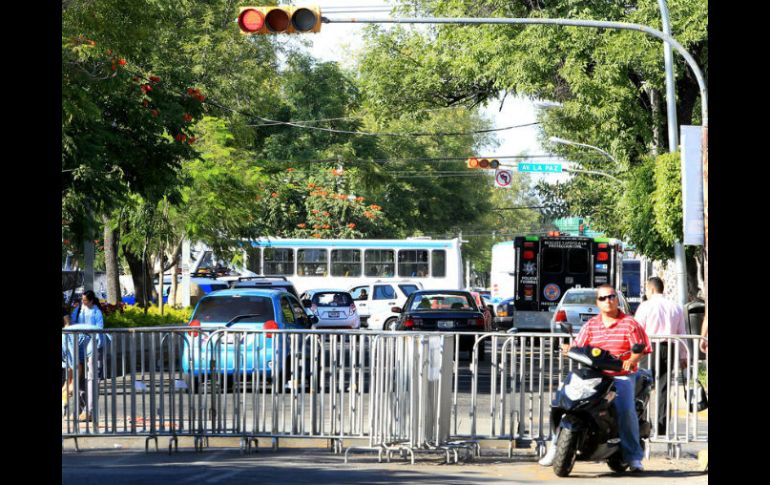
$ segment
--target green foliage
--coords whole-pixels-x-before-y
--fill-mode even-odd
[[[679,151],[658,156],[655,162],[655,191],[652,198],[656,229],[665,243],[673,245],[676,240],[682,240],[683,234],[683,219],[681,173],[681,160]]]
[[[656,160],[652,157],[646,157],[641,164],[634,168],[629,175],[625,192],[620,201],[618,209],[622,215],[621,234],[628,240],[633,241],[639,253],[656,260],[667,260],[673,257],[673,245],[665,240],[659,230],[659,225],[656,220],[654,206],[650,201],[655,198],[657,192],[656,181]]]
[[[146,315],[144,309],[138,306],[132,305],[126,307],[122,312],[118,311],[105,317],[105,328],[127,328],[178,325],[187,323],[192,315],[193,308],[189,308],[177,309],[170,306],[164,306],[164,314],[161,316],[158,306],[149,306]]]

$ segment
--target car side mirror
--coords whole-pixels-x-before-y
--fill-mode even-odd
[[[391,306],[391,312],[396,313],[402,313],[402,308],[397,306],[393,306],[392,308]]]
[[[307,307],[311,307],[312,305],[312,301],[309,299],[303,299],[302,302],[303,306]]]
[[[639,354],[643,352],[645,348],[645,345],[640,343],[639,343],[632,345],[631,351],[635,354]]]

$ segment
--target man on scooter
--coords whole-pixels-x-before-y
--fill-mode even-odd
[[[571,347],[583,347],[589,345],[600,348],[623,360],[623,370],[618,372],[604,371],[606,374],[614,377],[617,394],[614,403],[617,412],[623,459],[628,463],[632,472],[643,471],[642,461],[644,453],[640,443],[639,426],[635,405],[635,384],[637,365],[644,355],[652,352],[650,341],[644,329],[631,315],[627,315],[619,310],[616,289],[610,285],[602,285],[597,288],[597,303],[600,313],[584,324],[575,340],[574,345],[564,344],[561,349],[565,355]],[[556,435],[546,454],[539,462],[542,466],[551,466],[556,453]],[[633,345],[639,343],[644,344],[645,348],[643,353],[635,354],[630,351]]]

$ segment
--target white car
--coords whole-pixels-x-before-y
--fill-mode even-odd
[[[387,313],[394,315],[390,310],[393,306],[403,306],[408,296],[414,292],[423,289],[422,283],[417,281],[403,280],[397,281],[376,281],[371,284],[357,286],[350,289],[350,293],[355,301],[362,323],[370,328],[368,320],[370,316],[381,313]]]
[[[561,300],[555,309],[550,324],[552,333],[558,333],[563,332],[559,323],[568,323],[572,325],[575,335],[587,321],[600,313],[596,300],[598,292],[597,288],[571,288],[565,292]],[[618,305],[620,310],[625,313],[631,315],[631,310],[622,292],[616,290],[618,297]]]
[[[368,317],[368,328],[371,330],[395,330],[395,325],[399,315],[398,313],[394,313],[389,309],[384,311],[372,314]]]
[[[354,301],[349,292],[337,289],[315,289],[307,291],[301,295],[302,304],[314,315],[318,318],[318,322],[312,327],[317,329],[332,328],[339,328],[360,329],[360,318]]]

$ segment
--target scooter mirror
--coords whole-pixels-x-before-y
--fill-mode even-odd
[[[560,325],[563,330],[567,333],[572,334],[572,324],[564,322],[560,322]]]
[[[636,354],[642,353],[644,351],[645,345],[640,343],[639,343],[632,345],[631,351]]]

